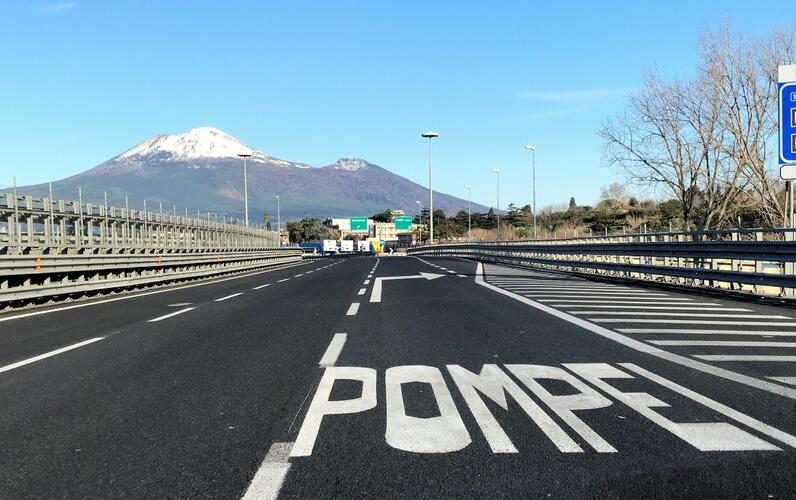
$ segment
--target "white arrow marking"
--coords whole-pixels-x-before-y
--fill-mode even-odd
[[[375,278],[375,280],[370,298],[370,302],[381,302],[382,286],[382,281],[387,280],[425,279],[432,280],[446,276],[445,274],[426,273],[422,272],[417,275],[383,277]]]

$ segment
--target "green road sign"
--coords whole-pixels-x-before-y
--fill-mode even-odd
[[[359,231],[368,232],[368,219],[365,217],[350,217],[350,231]]]
[[[398,216],[394,217],[393,221],[395,225],[395,229],[398,231],[410,230],[412,226],[412,216]]]

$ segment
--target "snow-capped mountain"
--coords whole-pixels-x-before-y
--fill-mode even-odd
[[[144,199],[151,203],[162,203],[164,207],[174,207],[180,214],[187,208],[189,213],[210,212],[236,217],[242,216],[243,184],[241,154],[253,154],[248,160],[248,178],[250,219],[259,221],[263,211],[276,212],[275,196],[280,195],[282,219],[312,215],[323,217],[368,216],[388,208],[402,209],[409,214],[417,213],[416,200],[427,200],[427,189],[363,159],[345,157],[328,166],[320,168],[272,157],[215,128],[197,127],[180,134],[155,136],[142,142],[107,161],[82,173],[53,183],[55,196],[64,199],[75,199],[78,187],[82,188],[84,200],[102,200],[106,192],[110,202],[122,206],[126,196],[132,206],[142,207]],[[467,207],[467,201],[435,192],[435,207],[452,214]],[[41,185],[21,188],[28,194],[46,194],[47,186]],[[473,204],[473,210],[487,210],[482,206]]]

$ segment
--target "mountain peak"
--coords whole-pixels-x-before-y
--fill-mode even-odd
[[[142,142],[118,156],[117,160],[138,160],[144,158],[151,158],[165,160],[171,160],[188,161],[203,158],[237,158],[239,154],[252,154],[257,159],[262,160],[268,157],[261,153],[254,153],[252,149],[235,138],[216,128],[204,126],[191,129],[181,134],[155,136]]]
[[[357,158],[339,158],[336,163],[329,166],[338,170],[357,171],[365,169],[371,164],[365,160]]]

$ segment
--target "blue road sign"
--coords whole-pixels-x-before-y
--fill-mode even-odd
[[[796,82],[779,83],[779,86],[779,160],[780,164],[792,163],[796,163]]]

